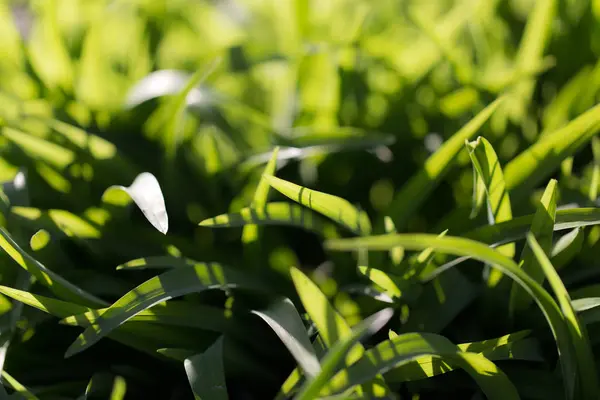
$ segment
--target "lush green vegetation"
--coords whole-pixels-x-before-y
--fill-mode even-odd
[[[600,318],[600,139],[600,109],[595,105],[600,89],[600,1],[574,0],[326,0],[45,0],[25,2],[0,1],[0,211],[0,398],[51,399],[341,399],[374,398],[433,399],[599,399],[598,373]]]

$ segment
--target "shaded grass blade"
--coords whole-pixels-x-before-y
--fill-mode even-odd
[[[196,399],[203,400],[228,400],[228,395],[225,380],[225,376],[223,358],[223,337],[221,337],[203,353],[187,358],[184,362],[185,370],[192,390]]]

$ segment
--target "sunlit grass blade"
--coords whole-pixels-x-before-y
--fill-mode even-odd
[[[584,230],[580,227],[578,227],[558,239],[554,245],[551,252],[551,260],[556,269],[559,270],[571,261],[578,254],[582,247],[584,240]]]
[[[46,286],[58,296],[64,299],[92,306],[103,306],[107,303],[86,292],[55,273],[36,260],[26,252],[16,243],[5,229],[0,227],[0,246],[17,264],[37,278],[40,283]]]
[[[426,272],[432,260],[435,255],[433,248],[427,248],[420,252],[417,256],[414,264],[411,268],[405,275],[406,278],[421,277],[424,272]],[[438,237],[444,237],[448,232],[448,230],[444,230]]]
[[[407,221],[423,202],[423,201],[439,183],[456,161],[456,157],[463,148],[465,140],[470,138],[477,133],[477,132],[496,110],[503,99],[502,97],[493,102],[483,110],[448,140],[433,154],[429,157],[421,170],[409,180],[395,196],[390,206],[387,214],[392,218],[398,229],[404,229],[405,225]]]
[[[498,157],[491,144],[484,138],[480,136],[476,141],[470,142],[466,141],[466,146],[475,170],[483,182],[487,199],[488,221],[490,225],[505,221],[512,219],[512,209],[510,201],[510,197],[505,184],[502,169]],[[489,271],[487,279],[488,286],[495,287],[499,282],[502,276],[497,270],[493,269]],[[515,246],[512,242],[497,248],[498,251],[510,258],[514,257],[515,251]],[[480,181],[476,178],[476,182]]]
[[[512,218],[512,220],[494,225],[488,225],[477,228],[466,233],[462,236],[475,240],[492,245],[497,245],[525,238],[526,233],[529,231],[534,218],[534,214],[524,216]],[[555,223],[553,229],[556,231],[564,230],[587,226],[600,224],[600,208],[575,208],[571,209],[564,209],[556,211]]]
[[[305,376],[312,378],[318,374],[321,369],[318,358],[315,353],[301,318],[293,304],[290,300],[286,298],[273,303],[270,307],[265,310],[260,311],[254,310],[252,312],[260,317],[270,326],[294,357],[297,363],[301,366]]]
[[[191,259],[171,256],[154,256],[152,257],[145,257],[131,260],[116,267],[117,270],[132,270],[153,269],[174,268],[189,267],[199,263]]]
[[[380,343],[372,349],[368,350],[362,358],[354,364],[342,370],[329,382],[328,389],[334,393],[341,393],[371,377],[376,373],[385,373],[414,361],[422,357],[435,357],[464,369],[478,384],[488,399],[519,399],[518,393],[508,378],[489,360],[480,354],[464,352],[445,338],[439,335],[424,333],[408,333]]]
[[[306,275],[296,268],[292,267],[290,273],[298,294],[306,311],[317,328],[320,336],[327,347],[330,348],[340,341],[350,336],[352,331],[344,319],[333,307],[318,287]],[[349,365],[359,359],[364,353],[365,350],[361,343],[357,343],[347,352],[346,361]],[[389,390],[385,385],[382,377],[378,376],[372,383],[372,387],[365,385],[362,389],[368,392],[372,391],[384,393]]]
[[[32,393],[32,392],[20,383],[7,372],[3,370],[1,375],[4,382],[6,382],[14,391],[27,400],[39,400],[39,398]]]
[[[572,155],[588,142],[597,133],[600,126],[600,106],[595,106],[579,116],[563,127],[544,136],[508,163],[504,170],[507,188],[513,193],[527,193],[545,178],[552,174],[564,159]]]
[[[192,293],[213,289],[221,289],[241,287],[251,289],[264,289],[262,285],[253,279],[236,271],[215,263],[197,264],[190,268],[180,268],[171,270],[148,280],[126,294],[109,307],[91,326],[86,329],[68,349],[65,356],[69,357],[86,349],[116,328],[139,313],[161,302],[177,297]]]
[[[549,255],[552,245],[553,228],[555,220],[557,196],[557,180],[551,180],[548,184],[539,204],[531,226],[531,233],[536,236],[545,253]],[[537,257],[534,256],[529,246],[525,246],[522,253],[520,266],[523,270],[527,274],[538,283],[542,284],[544,280],[545,274],[540,265]],[[525,309],[530,305],[532,301],[531,297],[518,286],[517,283],[513,283],[510,296],[509,307],[509,311],[511,315]]]
[[[227,400],[228,398],[225,376],[223,358],[223,337],[221,337],[203,353],[195,355],[186,359],[184,363],[186,373],[195,398],[201,400]]]
[[[369,219],[365,212],[359,210],[347,201],[339,197],[324,193],[312,190],[306,188],[281,179],[274,176],[265,176],[270,185],[288,198],[329,218],[358,235],[368,235],[371,231],[371,224]]]
[[[404,289],[408,286],[407,283],[400,282],[400,278],[392,275],[381,270],[368,267],[364,266],[359,266],[358,271],[374,283],[384,289],[386,294],[392,298],[400,298]]]
[[[565,287],[558,274],[552,265],[545,251],[536,239],[533,233],[527,234],[527,242],[538,262],[555,294],[568,327],[578,364],[578,376],[581,392],[578,392],[582,399],[597,399],[600,395],[598,386],[598,382],[596,373],[597,369],[594,360],[593,353],[585,326],[581,324],[572,306],[570,297]]]
[[[307,208],[297,204],[289,202],[270,202],[265,205],[264,209],[260,210],[250,207],[241,209],[239,212],[230,214],[223,214],[201,221],[199,225],[202,226],[216,228],[224,228],[246,226],[251,224],[260,225],[290,225],[323,235],[328,231],[335,230],[332,224],[318,214]]]
[[[334,375],[350,349],[362,338],[373,334],[380,330],[390,319],[393,315],[393,310],[390,308],[386,308],[366,319],[353,329],[351,334],[343,339],[335,343],[334,345],[325,356],[322,361],[322,370],[313,378],[308,380],[300,390],[300,392],[295,398],[298,400],[308,400],[316,398],[320,393],[327,394],[322,392],[323,389]]]
[[[98,228],[79,216],[65,210],[56,209],[46,210],[41,210],[37,208],[16,206],[11,208],[11,213],[25,223],[36,228],[44,228],[50,232],[62,234],[68,237],[75,237],[83,239],[91,239],[98,238],[102,235]]]
[[[506,257],[484,244],[468,239],[453,237],[444,237],[440,238],[429,234],[395,234],[360,238],[342,239],[335,239],[326,242],[326,247],[331,250],[348,251],[353,251],[359,248],[384,251],[396,246],[401,246],[411,250],[421,250],[432,246],[439,252],[461,256],[468,256],[493,266],[518,283],[527,293],[533,297],[544,315],[551,329],[555,339],[560,357],[563,377],[566,383],[565,389],[574,387],[573,380],[575,376],[577,364],[576,358],[571,345],[568,329],[557,305],[548,292],[516,265],[514,261]],[[573,399],[573,393],[569,391],[565,393],[567,399]]]

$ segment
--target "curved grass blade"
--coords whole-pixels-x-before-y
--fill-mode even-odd
[[[2,372],[2,378],[14,391],[27,400],[39,400],[37,396],[36,396],[28,389],[20,383],[14,378],[4,370]]]
[[[299,227],[304,229],[324,236],[327,228],[331,228],[331,224],[319,215],[307,208],[300,205],[288,202],[270,202],[261,210],[250,207],[244,208],[236,213],[220,215],[201,221],[199,225],[207,227],[220,228],[237,227],[251,225],[289,225]]]
[[[192,293],[213,289],[223,289],[241,287],[258,290],[265,289],[262,285],[250,277],[245,276],[236,271],[215,263],[201,263],[189,268],[179,268],[168,271],[145,282],[126,294],[109,307],[91,326],[86,329],[68,349],[65,356],[69,357],[86,349],[116,328],[139,313],[157,304],[170,299]]]
[[[487,225],[470,231],[464,234],[464,237],[492,245],[498,245],[512,241],[523,239],[530,228],[534,218],[534,214],[530,214],[522,217],[516,217],[511,220],[494,225]],[[553,229],[555,231],[571,229],[587,226],[600,224],[600,208],[576,208],[572,209],[564,209],[556,211],[555,223]]]
[[[470,142],[466,141],[467,149],[475,170],[483,182],[487,198],[488,220],[489,224],[491,225],[512,219],[512,209],[509,194],[506,187],[502,170],[499,160],[491,144],[484,138],[480,136],[476,141]],[[502,276],[497,269],[492,269],[485,275],[488,275],[487,280],[488,286],[495,287],[499,282]],[[514,243],[511,243],[498,247],[497,250],[506,256],[512,258],[515,254],[515,247]]]
[[[307,377],[313,377],[317,375],[321,369],[318,359],[301,318],[292,302],[286,298],[273,303],[268,309],[261,311],[254,310],[252,312],[264,320],[274,331],[290,352]]]
[[[86,292],[55,273],[36,260],[21,248],[12,238],[4,228],[0,227],[0,246],[17,264],[37,278],[40,283],[47,287],[60,298],[78,303],[86,304],[94,307],[99,306],[104,306],[106,303],[100,299]]]
[[[310,400],[315,398],[322,393],[326,395],[327,392],[323,393],[322,390],[333,376],[349,351],[360,340],[364,337],[372,335],[381,329],[390,320],[393,315],[393,310],[390,308],[386,308],[364,320],[357,326],[353,329],[351,334],[345,338],[337,342],[323,358],[321,371],[313,379],[309,379],[301,389],[299,394],[294,398],[298,400]]]
[[[110,187],[108,190],[117,189],[124,191],[129,195],[140,209],[151,224],[161,233],[166,234],[168,230],[168,215],[166,209],[163,195],[159,184],[155,176],[148,172],[143,172],[137,176],[131,185],[127,187],[118,185]]]
[[[298,269],[291,267],[290,274],[297,292],[306,311],[319,331],[319,335],[325,345],[330,348],[340,341],[350,336],[352,331],[342,316],[337,312],[314,282]],[[370,385],[366,385],[361,389],[368,393],[372,391],[376,393],[383,392],[389,392],[384,382],[382,377],[378,376]],[[358,343],[347,352],[346,362],[350,365],[361,357],[365,350],[362,344]]]
[[[597,105],[574,119],[566,126],[546,135],[539,140],[507,164],[505,171],[505,179],[507,187],[513,193],[528,193],[547,176],[551,175],[564,159],[572,155],[596,135],[600,126],[600,105]]]
[[[187,358],[184,362],[185,371],[195,398],[201,400],[228,400],[223,361],[223,336],[221,336],[203,353]]]
[[[563,377],[566,383],[565,390],[574,387],[573,381],[577,370],[577,361],[571,345],[568,329],[557,305],[548,292],[541,287],[537,282],[525,273],[510,259],[484,244],[469,239],[454,237],[444,237],[440,238],[429,234],[396,234],[358,238],[329,240],[325,244],[326,248],[333,250],[346,251],[353,251],[358,248],[364,248],[368,250],[375,250],[384,251],[396,246],[401,246],[411,250],[421,250],[432,246],[439,252],[451,254],[458,256],[468,256],[491,265],[520,284],[523,289],[534,298],[545,317],[556,341],[560,359]],[[573,392],[569,390],[566,394],[566,399],[573,399]]]
[[[364,356],[354,364],[342,370],[331,379],[327,389],[331,392],[336,393],[344,392],[353,386],[368,379],[377,373],[385,373],[414,361],[422,357],[435,357],[451,364],[455,364],[469,373],[485,393],[487,398],[493,400],[519,399],[518,393],[508,378],[490,361],[480,354],[464,352],[442,336],[426,333],[408,333],[380,343],[366,352]]]
[[[129,261],[116,267],[117,270],[133,270],[151,269],[174,268],[189,267],[199,263],[191,259],[171,256],[153,256],[151,257],[145,257],[132,260]]]
[[[407,284],[403,284],[399,282],[399,278],[380,270],[364,266],[359,266],[358,271],[374,283],[382,288],[389,297],[394,298],[400,298],[402,295],[403,289],[406,289]]]
[[[531,227],[531,233],[536,236],[546,254],[550,253],[552,245],[552,237],[556,211],[557,191],[557,180],[551,180],[548,184],[535,213]],[[524,272],[534,279],[538,283],[543,284],[545,274],[538,261],[538,257],[534,256],[529,246],[525,246],[522,252],[520,265]],[[509,312],[511,316],[516,312],[522,311],[530,305],[532,301],[531,297],[520,288],[517,283],[513,283],[511,290],[509,304]]]
[[[571,303],[570,297],[562,281],[547,256],[545,251],[538,242],[533,234],[529,233],[527,236],[527,242],[538,262],[555,294],[568,327],[578,363],[578,373],[580,384],[581,398],[590,400],[599,398],[600,394],[596,372],[597,370],[593,356],[593,352],[591,347],[586,329],[579,321]]]
[[[386,214],[392,218],[398,229],[403,229],[407,221],[414,213],[424,200],[434,189],[456,161],[456,157],[463,148],[465,140],[471,138],[483,125],[490,117],[498,107],[504,98],[500,97],[484,109],[440,147],[437,151],[428,158],[423,168],[407,182],[395,196]]]
[[[366,213],[357,209],[347,201],[339,197],[324,193],[312,190],[306,188],[281,179],[274,176],[264,176],[271,186],[290,199],[323,215],[335,221],[357,235],[368,235],[371,231],[371,223]]]
[[[554,245],[551,252],[551,261],[557,270],[559,270],[570,262],[580,251],[582,247],[584,239],[584,231],[581,227],[577,227],[570,232],[558,239]]]

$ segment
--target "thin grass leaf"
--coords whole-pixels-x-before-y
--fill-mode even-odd
[[[223,289],[241,287],[251,289],[262,290],[263,286],[250,277],[245,276],[236,271],[215,263],[201,263],[189,268],[180,268],[171,270],[148,280],[126,294],[109,307],[92,325],[85,330],[67,350],[65,356],[69,357],[82,351],[94,344],[107,334],[139,313],[161,302],[184,295],[212,289]]]
[[[538,262],[555,294],[568,327],[578,364],[578,377],[580,384],[580,390],[579,394],[582,399],[597,399],[600,395],[593,352],[591,347],[586,329],[579,321],[571,303],[569,294],[559,276],[547,256],[545,251],[536,239],[533,233],[527,234],[527,242]]]
[[[315,353],[301,318],[292,302],[287,298],[273,303],[268,309],[261,311],[254,310],[252,312],[264,320],[274,331],[290,352],[307,377],[313,377],[317,375],[321,369],[319,361]]]
[[[359,266],[358,269],[359,273],[363,275],[377,285],[384,289],[385,293],[392,298],[398,298],[402,297],[403,290],[407,288],[407,283],[401,283],[399,277],[394,277],[393,275],[380,270],[364,266]]]
[[[492,245],[497,245],[525,238],[526,233],[528,232],[534,219],[534,214],[524,216],[512,218],[512,220],[494,225],[486,225],[468,232],[463,235],[464,237]],[[570,209],[562,209],[556,211],[555,223],[553,229],[557,231],[600,224],[600,208],[574,208]]]
[[[7,372],[3,370],[1,375],[4,382],[8,384],[14,391],[23,397],[27,400],[39,400],[37,396],[36,396],[28,389],[20,383]]]
[[[228,398],[225,377],[223,358],[223,335],[203,353],[187,358],[184,362],[185,370],[195,399],[202,400],[227,400]]]
[[[456,161],[457,156],[462,149],[465,141],[473,136],[492,115],[504,98],[502,96],[489,105],[447,141],[433,154],[427,160],[423,168],[407,182],[395,196],[386,214],[390,216],[398,229],[403,229],[409,219],[416,211],[423,201],[434,189]]]
[[[112,186],[107,190],[117,189],[126,192],[140,209],[149,222],[161,233],[166,234],[168,230],[169,223],[163,195],[159,184],[155,176],[148,172],[143,172],[137,176],[131,185],[127,187],[118,185]]]
[[[294,203],[284,202],[269,202],[260,212],[253,207],[243,208],[239,212],[230,214],[224,214],[203,220],[198,224],[201,226],[216,228],[225,228],[245,226],[252,224],[261,225],[288,225],[298,227],[325,236],[326,232],[335,230],[331,223],[316,213],[305,207]]]
[[[318,287],[304,274],[293,266],[290,270],[290,274],[297,292],[306,311],[317,328],[319,332],[320,337],[328,348],[332,348],[336,343],[350,336],[352,331],[344,319],[333,307]],[[366,392],[384,393],[389,392],[381,376],[377,376],[373,382],[369,385],[365,385],[362,389]],[[346,361],[349,365],[359,359],[363,355],[365,350],[362,344],[358,343],[347,352]]]
[[[287,197],[329,218],[358,235],[368,235],[371,231],[371,223],[366,213],[357,209],[347,201],[339,197],[324,193],[312,190],[306,188],[281,179],[274,176],[264,176],[271,186]]]
[[[547,186],[538,207],[531,226],[531,233],[536,236],[543,249],[546,254],[550,253],[552,245],[552,240],[553,228],[555,220],[557,196],[557,180],[551,180]],[[541,285],[544,281],[545,274],[539,264],[538,259],[532,252],[533,251],[527,245],[522,252],[520,265],[524,272]],[[511,316],[516,312],[522,311],[528,307],[532,301],[531,297],[525,292],[515,283],[513,283],[510,295],[509,306],[509,312]]]
[[[376,373],[385,373],[414,361],[421,357],[435,357],[464,369],[478,384],[488,399],[519,399],[518,393],[506,375],[501,371],[490,361],[480,354],[463,352],[446,338],[433,334],[408,333],[380,343],[372,349],[368,350],[358,362],[342,370],[331,379],[328,389],[334,393],[341,393],[371,377]]]
[[[566,265],[573,259],[574,259],[581,250],[584,240],[584,231],[580,226],[558,239],[552,248],[551,254],[551,261],[557,270],[559,270]]]
[[[5,229],[0,226],[0,246],[17,264],[37,278],[40,283],[47,287],[60,298],[78,303],[86,304],[92,306],[104,306],[106,303],[100,299],[86,292],[50,270],[27,253],[16,243]]]
[[[502,170],[499,160],[491,144],[484,138],[480,136],[476,141],[470,142],[466,141],[466,145],[475,170],[483,181],[487,199],[488,221],[490,225],[505,221],[512,219],[512,209],[509,194],[506,187]],[[489,287],[495,287],[503,276],[495,269],[488,271],[487,283]],[[497,248],[498,251],[510,258],[514,257],[515,251],[515,246],[512,242]]]
[[[328,395],[327,391],[323,392],[323,388],[327,385],[328,381],[333,377],[339,366],[343,361],[350,349],[364,337],[370,336],[378,331],[390,320],[393,315],[393,311],[390,307],[380,311],[366,319],[353,329],[351,334],[345,338],[337,342],[328,352],[323,359],[321,371],[313,378],[308,380],[295,398],[298,400],[308,400],[316,398],[320,394]]]
[[[193,259],[170,256],[153,256],[151,257],[146,257],[134,259],[127,262],[116,267],[116,270],[132,270],[153,269],[174,268],[189,267],[199,263]]]
[[[400,247],[390,250],[389,255],[391,259],[394,266],[399,266],[402,261],[404,257],[404,249]],[[386,215],[384,218],[384,228],[386,233],[398,233],[392,219]]]
[[[439,238],[434,235],[424,234],[405,235],[398,234],[394,235],[376,236],[360,238],[328,240],[325,245],[327,249],[342,251],[352,251],[358,248],[383,251],[396,246],[401,246],[413,250],[421,250],[432,246],[439,252],[462,256],[468,256],[491,265],[520,284],[535,300],[545,317],[551,329],[556,342],[560,358],[567,399],[573,399],[574,393],[570,389],[575,387],[574,382],[577,364],[576,357],[571,346],[568,329],[557,305],[548,292],[541,287],[537,282],[526,274],[512,261],[486,245],[469,239],[450,237]]]
[[[574,154],[589,141],[597,133],[600,126],[600,105],[597,105],[573,120],[566,126],[544,136],[508,163],[504,170],[507,188],[513,193],[528,193],[543,180],[554,172],[565,158]]]

